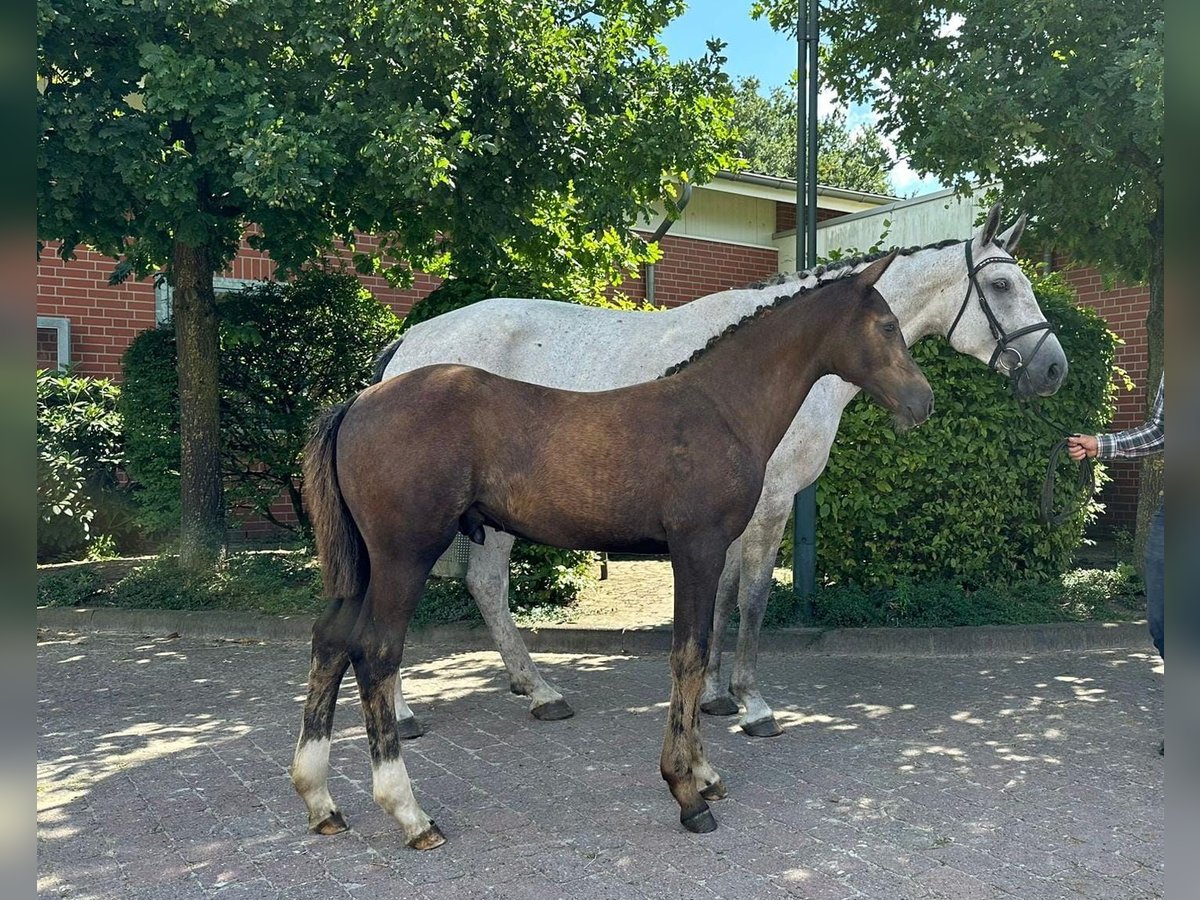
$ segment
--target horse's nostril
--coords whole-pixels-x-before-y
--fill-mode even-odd
[[[1051,363],[1047,370],[1047,375],[1052,382],[1056,382],[1060,379],[1061,369],[1057,362]]]

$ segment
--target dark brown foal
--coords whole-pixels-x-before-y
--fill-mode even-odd
[[[305,484],[331,607],[314,628],[312,675],[292,778],[308,807],[311,828],[328,834],[346,827],[325,786],[336,687],[349,661],[353,665],[361,694],[373,765],[375,799],[399,821],[411,846],[429,848],[445,840],[415,801],[400,753],[393,697],[407,626],[432,565],[458,532],[482,541],[484,525],[550,545],[613,551],[670,552],[675,579],[672,693],[660,767],[689,830],[703,833],[717,827],[705,800],[724,796],[725,788],[705,757],[698,731],[698,708],[717,585],[729,545],[744,530],[759,497],[767,462],[817,378],[833,374],[856,384],[893,412],[902,427],[925,420],[933,406],[930,388],[909,354],[896,318],[873,286],[892,260],[888,256],[857,276],[779,300],[726,332],[659,381],[611,391],[579,394],[513,381],[470,367],[441,365],[417,369],[373,387],[323,417],[306,452]]]

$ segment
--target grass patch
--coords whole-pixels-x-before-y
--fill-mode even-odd
[[[764,619],[764,628],[803,626],[830,627],[929,627],[1007,624],[1035,624],[1075,621],[1129,621],[1144,616],[1143,587],[1132,566],[1121,564],[1109,569],[1076,569],[1064,575],[1060,582],[1022,582],[989,586],[970,590],[952,582],[940,581],[917,583],[903,581],[893,588],[867,589],[853,585],[824,585],[814,593],[812,616],[805,615],[805,602],[792,596],[791,586],[775,580]]]

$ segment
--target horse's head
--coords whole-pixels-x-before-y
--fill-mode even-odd
[[[1067,357],[1038,305],[1031,284],[1012,255],[1025,227],[1024,214],[1006,231],[999,233],[1001,207],[998,202],[990,211],[985,223],[964,247],[965,279],[964,299],[947,333],[951,345],[961,352],[974,356],[1014,380],[1014,388],[1020,396],[1050,396],[1060,388],[1068,371]]]
[[[853,309],[850,327],[843,332],[844,339],[837,345],[834,366],[837,375],[861,388],[876,401],[893,413],[897,428],[902,430],[925,421],[933,410],[933,393],[923,373],[912,358],[897,317],[874,285],[896,257],[894,253],[877,261],[853,278],[846,288],[854,295],[849,298]]]

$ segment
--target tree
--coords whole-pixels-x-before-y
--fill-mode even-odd
[[[361,271],[383,271],[402,282],[414,266],[448,275],[512,263],[535,269],[548,281],[610,276],[646,253],[629,229],[681,174],[705,180],[730,163],[729,92],[717,44],[701,59],[671,64],[653,36],[684,7],[678,0],[462,0],[453,4],[400,0],[344,3],[188,0],[38,0],[38,237],[58,241],[68,259],[81,242],[119,259],[113,278],[141,276],[165,266],[174,294],[181,418],[181,558],[192,568],[211,561],[223,537],[217,378],[217,319],[211,278],[229,262],[243,234],[290,273],[343,240]],[[355,245],[356,232],[377,235],[370,247]]]
[[[739,152],[750,171],[793,179],[797,174],[796,157],[797,102],[794,91],[775,86],[764,97],[758,79],[744,78],[739,82],[734,98],[734,124],[739,133]],[[893,192],[887,174],[893,162],[877,131],[864,125],[851,133],[847,127],[845,111],[836,109],[818,123],[818,184],[883,194]]]
[[[881,125],[918,170],[963,188],[971,180],[1002,183],[1004,195],[1032,213],[1030,237],[1120,279],[1150,282],[1148,404],[1153,401],[1163,360],[1163,261],[1164,231],[1163,129],[1164,4],[1153,0],[825,0],[821,16],[824,50],[821,77],[847,100],[872,103]],[[1139,547],[1161,486],[1161,463],[1145,464],[1138,518]],[[766,17],[777,30],[795,33],[796,0],[757,0],[752,14]]]

